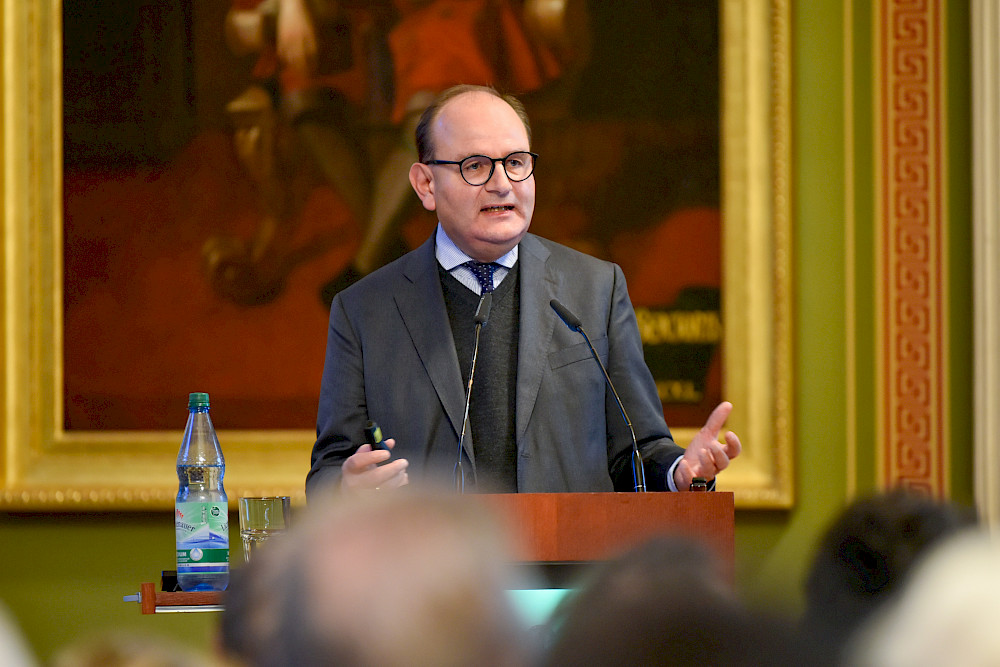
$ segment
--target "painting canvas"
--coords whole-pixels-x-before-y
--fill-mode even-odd
[[[292,20],[272,0],[213,3],[177,0],[106,5],[68,0],[63,2],[63,218],[63,426],[67,431],[176,429],[183,425],[187,392],[209,391],[217,424],[230,429],[309,429],[314,427],[331,294],[426,240],[436,222],[409,189],[405,174],[414,157],[411,134],[417,117],[432,95],[454,83],[488,83],[522,98],[532,121],[538,195],[531,231],[619,264],[626,275],[651,367],[671,426],[698,426],[722,396],[719,135],[719,16],[716,4],[690,0],[666,3],[505,0],[300,2],[316,47],[307,76],[288,63]]]
[[[303,474],[315,430],[312,425],[327,316],[319,294],[364,264],[367,231],[379,227],[349,208],[359,192],[323,179],[277,114],[260,51],[233,49],[225,21],[238,8],[239,27],[258,25],[260,37],[276,35],[276,23],[242,20],[274,5],[166,1],[113,9],[23,0],[9,18],[13,32],[26,38],[3,41],[7,61],[30,65],[6,72],[7,129],[2,152],[8,197],[2,212],[7,359],[0,507],[47,511],[171,508],[177,490],[173,466],[183,427],[182,407],[191,388],[210,391],[227,459],[227,489],[231,496],[290,495],[303,501]],[[505,35],[523,35],[517,54],[555,58],[555,76],[521,93],[534,116],[535,146],[548,155],[547,175],[540,161],[538,184],[547,188],[545,206],[540,205],[534,228],[563,241],[620,262],[630,278],[648,359],[653,345],[695,345],[678,353],[710,355],[704,397],[721,368],[723,395],[736,405],[729,424],[749,446],[719,481],[741,508],[789,508],[794,502],[791,218],[791,11],[787,0],[721,0],[717,54],[695,48],[694,33],[669,33],[657,22],[661,8],[637,8],[639,21],[591,2],[523,1],[522,14],[507,12]],[[633,158],[658,155],[665,144],[679,160],[704,123],[664,112],[666,98],[684,110],[692,78],[674,80],[653,66],[670,56],[686,68],[681,58],[720,60],[721,216],[711,197],[683,197],[696,205],[670,208],[666,194],[713,192],[699,165],[709,149],[675,165],[689,187],[643,186],[644,168],[658,173],[663,164]],[[407,6],[384,6],[379,21],[357,23],[359,11],[381,7],[373,2],[343,7],[356,13],[327,21],[321,35],[362,37],[373,50],[360,60],[339,49],[325,63],[330,72],[341,72],[347,63],[377,63],[392,49],[391,28]],[[350,154],[381,165],[393,147],[404,146],[398,123],[378,121],[389,117],[398,86],[370,88],[383,94],[354,102],[365,150]],[[684,265],[715,271],[712,230],[721,246],[723,351],[715,329],[720,319],[686,296],[712,282],[684,283]],[[389,225],[397,242],[382,247],[396,253],[426,238],[435,223],[417,209],[402,210],[398,223]],[[665,412],[681,445],[687,443],[701,423],[672,413],[673,409],[701,410],[695,403],[667,402]],[[688,223],[704,215],[714,223],[617,226],[682,211]],[[685,378],[660,380],[663,396],[698,399]],[[643,278],[630,266],[650,271],[653,287],[670,295],[643,295]],[[474,45],[461,53],[512,53],[496,43]],[[679,242],[671,234],[693,228],[709,235]],[[613,178],[619,165],[631,166],[633,180]],[[636,83],[659,73],[655,90]],[[342,111],[350,109],[342,96],[328,96]],[[695,21],[700,5],[677,19]]]

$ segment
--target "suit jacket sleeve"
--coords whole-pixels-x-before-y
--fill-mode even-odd
[[[669,469],[685,450],[675,443],[663,416],[663,410],[652,375],[644,359],[641,340],[633,307],[629,298],[625,279],[619,267],[615,264],[612,305],[607,327],[608,343],[607,370],[630,416],[643,460],[648,491],[669,491],[667,479]],[[632,440],[613,395],[608,390],[606,410],[608,416],[609,444],[609,469],[616,491],[631,491],[634,487],[631,459]]]
[[[342,464],[357,448],[363,440],[363,426],[366,420],[364,381],[360,339],[347,316],[343,300],[338,294],[331,307],[325,364],[322,378],[317,423],[317,439],[312,452],[311,467],[306,480],[306,491],[309,496],[320,486],[339,486]]]

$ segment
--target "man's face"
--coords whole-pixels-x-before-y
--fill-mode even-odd
[[[415,165],[411,170],[411,182],[426,209],[436,211],[443,229],[458,247],[471,257],[480,261],[492,261],[511,250],[527,232],[533,211],[535,194],[534,175],[521,182],[509,181],[501,163],[496,163],[494,173],[485,185],[471,186],[462,178],[458,165]],[[527,132],[515,111],[503,100],[487,93],[470,92],[450,100],[440,111],[432,126],[433,159],[459,161],[472,155],[483,155],[494,158],[502,158],[513,152],[530,150]]]

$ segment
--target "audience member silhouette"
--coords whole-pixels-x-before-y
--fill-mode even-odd
[[[869,615],[897,592],[914,565],[927,549],[944,538],[975,522],[972,512],[956,505],[900,488],[858,499],[846,507],[820,540],[805,586],[806,607],[802,620],[803,631],[815,641],[818,648],[836,657],[857,628],[867,621]]]
[[[33,667],[36,663],[33,654],[20,630],[18,625],[5,605],[0,600],[0,665],[12,667]]]
[[[57,653],[51,663],[52,667],[225,667],[222,663],[192,648],[159,636],[118,631],[109,631],[94,636],[81,639],[66,646]]]
[[[503,534],[483,507],[467,497],[404,490],[391,493],[376,492],[325,498],[329,503],[311,503],[305,516],[282,538],[266,544],[230,583],[221,628],[222,651],[250,665],[345,666],[358,665],[510,666],[528,664],[532,657],[524,626],[507,591],[515,587],[516,574]]]
[[[738,599],[729,582],[730,576],[715,555],[697,543],[679,538],[655,540],[597,568],[592,577],[566,598],[553,616],[551,642],[544,655],[544,666],[633,664],[640,665],[774,665],[805,664],[806,655],[790,620],[749,611]]]
[[[997,631],[997,620],[1000,616],[1000,543],[984,531],[967,530],[938,542],[915,567],[897,595],[874,614],[863,629],[859,629],[852,644],[847,650],[845,663],[862,667],[927,667],[943,665],[982,666],[1000,664],[1000,635]]]

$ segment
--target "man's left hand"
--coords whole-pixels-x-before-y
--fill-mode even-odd
[[[719,472],[728,467],[730,461],[741,453],[742,447],[738,436],[731,431],[725,432],[725,443],[718,441],[720,432],[733,407],[730,402],[722,402],[713,411],[704,425],[689,444],[680,462],[674,470],[674,481],[678,490],[687,491],[694,477],[702,477],[709,481],[713,480]]]

